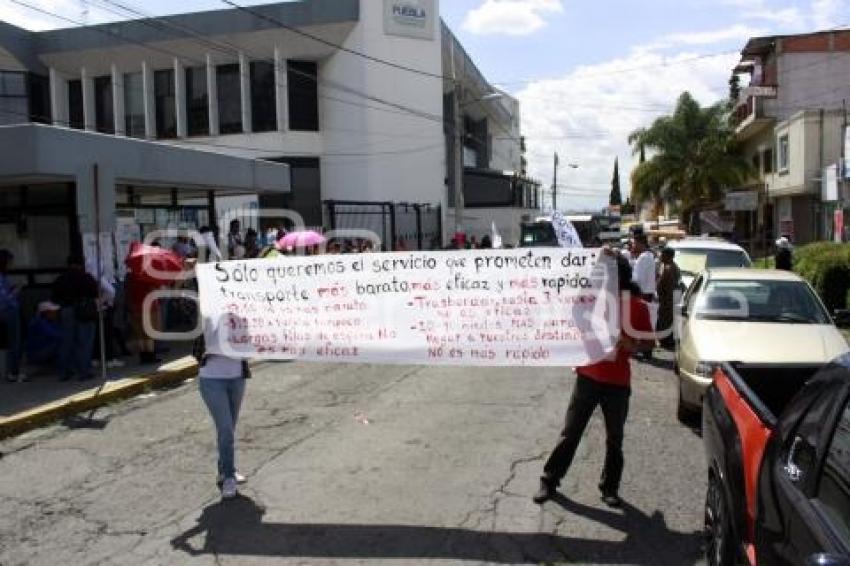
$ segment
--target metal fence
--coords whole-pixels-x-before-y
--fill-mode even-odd
[[[441,209],[440,205],[358,201],[324,201],[327,217],[326,225],[332,230],[340,231],[349,230],[368,230],[380,237],[384,251],[396,249],[425,250],[440,249],[442,240]]]

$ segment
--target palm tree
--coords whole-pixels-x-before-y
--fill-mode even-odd
[[[658,117],[650,127],[636,130],[628,138],[636,155],[645,148],[652,152],[652,157],[635,168],[631,174],[632,198],[639,203],[649,200],[673,203],[678,202],[690,234],[699,232],[699,212],[706,204],[719,201],[724,189],[745,183],[752,172],[750,163],[738,153],[733,141],[724,102],[703,108],[687,91],[679,97],[673,115]]]

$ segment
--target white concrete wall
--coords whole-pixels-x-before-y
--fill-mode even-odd
[[[789,138],[789,150],[790,160],[788,172],[777,171],[772,175],[767,176],[768,190],[772,196],[808,192],[820,193],[820,179],[823,167],[830,164],[837,163],[841,156],[841,146],[843,142],[843,117],[840,112],[832,111],[824,112],[822,128],[820,114],[817,110],[796,113],[791,119],[778,124],[773,132],[776,156],[778,165],[778,146],[780,137],[787,134]]]
[[[325,153],[321,166],[323,197],[335,199],[386,200],[423,203],[446,203],[446,190],[444,182],[446,174],[444,138],[442,128],[442,81],[436,78],[416,75],[344,53],[335,53],[320,65],[320,76],[325,83],[346,85],[382,99],[398,102],[412,109],[433,116],[433,120],[420,117],[323,85],[320,92],[330,97],[348,100],[349,104],[323,98],[320,105],[320,121]],[[361,20],[345,41],[344,46],[436,74],[442,73],[440,40],[438,31],[433,40],[417,39],[385,35],[383,17],[384,1],[361,0]],[[430,16],[438,18],[438,11]],[[356,154],[370,154],[367,158]]]

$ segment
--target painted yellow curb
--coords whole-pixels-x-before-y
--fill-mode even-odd
[[[101,387],[96,387],[50,403],[4,418],[0,419],[0,439],[7,438],[45,425],[57,420],[120,400],[132,397],[153,389],[175,384],[197,375],[198,365],[194,357],[187,356],[161,366],[157,371],[108,382]]]

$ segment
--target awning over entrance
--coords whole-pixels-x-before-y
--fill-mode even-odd
[[[116,185],[151,185],[171,187],[176,190],[201,189],[258,194],[288,193],[290,189],[289,167],[283,164],[231,156],[159,143],[39,124],[26,124],[0,127],[0,174],[0,186],[30,179],[71,181],[76,184],[77,208],[80,232],[113,231],[115,223]],[[100,223],[95,223],[95,210],[99,211]],[[95,169],[98,177],[95,190]]]

